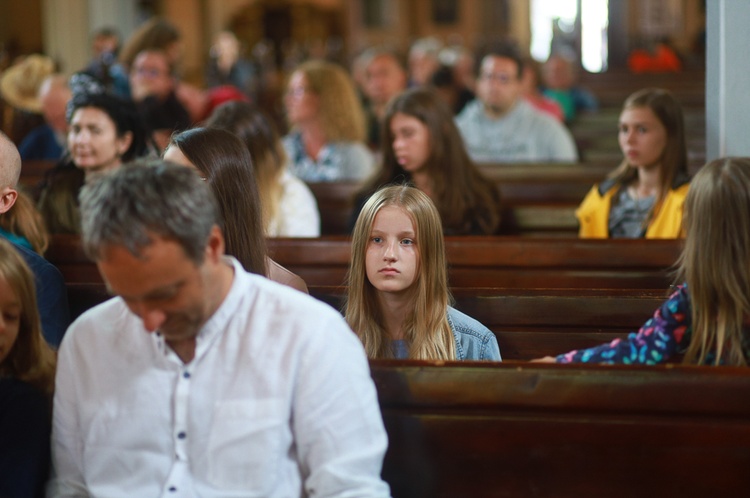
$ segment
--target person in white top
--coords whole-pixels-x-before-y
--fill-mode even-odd
[[[215,109],[205,123],[205,127],[225,129],[237,135],[246,146],[252,158],[254,172],[262,206],[264,230],[267,237],[320,237],[320,215],[315,197],[309,187],[301,180],[289,172],[287,165],[287,157],[277,131],[271,120],[257,107],[247,102],[233,101],[223,104]]]
[[[54,402],[52,449],[55,474],[48,491],[50,496],[173,497],[387,497],[390,487],[379,478],[387,440],[362,345],[337,312],[320,301],[245,271],[235,259],[224,256],[224,239],[217,223],[217,208],[207,185],[190,169],[160,161],[131,164],[86,186],[81,195],[84,250],[95,260],[110,291],[118,296],[88,311],[71,326],[60,348]]]
[[[564,125],[550,116],[536,109],[523,98],[521,78],[523,73],[523,61],[513,47],[502,44],[497,46],[490,46],[482,60],[477,79],[477,99],[469,103],[455,119],[471,158],[476,162],[493,163],[528,162],[577,162],[578,156],[575,143],[571,134]]]

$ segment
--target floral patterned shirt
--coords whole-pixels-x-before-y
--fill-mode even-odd
[[[580,363],[641,364],[652,365],[666,362],[676,354],[684,353],[690,343],[692,314],[690,300],[686,285],[681,285],[641,328],[637,333],[630,333],[626,339],[615,339],[610,343],[583,350],[576,350],[555,357],[558,363]]]
[[[320,152],[317,159],[312,158],[307,155],[300,132],[296,132],[282,138],[282,143],[289,160],[289,171],[297,177],[306,182],[328,182],[352,180],[356,181],[363,180],[371,175],[375,168],[375,159],[368,149],[361,143],[340,141],[327,143]]]

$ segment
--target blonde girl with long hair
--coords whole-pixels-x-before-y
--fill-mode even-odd
[[[593,187],[582,202],[576,213],[580,225],[579,236],[585,238],[675,238],[683,236],[681,225],[684,201],[690,185],[683,113],[679,103],[669,91],[656,88],[649,88],[635,92],[626,99],[619,119],[618,132],[618,141],[624,157],[620,165],[610,174],[608,179]]]
[[[51,405],[56,361],[55,354],[42,336],[40,319],[37,308],[33,274],[17,250],[7,241],[0,237],[0,466],[3,477],[0,481],[0,496],[41,496],[48,474],[50,457],[49,448]]]
[[[425,193],[414,187],[400,185],[383,188],[370,197],[359,214],[352,237],[352,252],[348,278],[348,291],[345,315],[346,320],[362,341],[369,358],[425,359],[442,360],[501,360],[495,335],[480,323],[451,307],[447,279],[447,268],[441,220],[435,205]]]
[[[681,283],[670,297],[641,328],[637,334],[631,334],[625,339],[589,349],[570,352],[554,358],[559,363],[579,362],[656,364],[671,361],[683,355],[683,363],[746,366],[750,351],[750,274],[750,158],[722,158],[708,163],[694,177],[685,204],[685,245],[677,264],[677,281]]]

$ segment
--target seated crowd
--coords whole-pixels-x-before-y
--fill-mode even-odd
[[[177,79],[179,33],[162,19],[149,22],[126,45],[119,63],[92,66],[67,80],[51,70],[40,78],[38,99],[47,123],[18,147],[0,132],[0,465],[0,496],[127,496],[391,496],[380,470],[389,445],[367,359],[501,362],[501,346],[492,330],[453,306],[444,236],[501,234],[503,198],[480,163],[576,162],[579,156],[572,134],[560,117],[571,120],[577,97],[559,88],[547,88],[547,97],[561,99],[554,118],[540,88],[523,89],[529,65],[514,47],[491,45],[479,55],[473,75],[458,70],[468,52],[455,48],[442,59],[450,60],[451,100],[440,87],[441,60],[430,40],[415,45],[407,70],[396,53],[376,47],[361,54],[361,95],[354,76],[332,62],[309,60],[290,72],[283,100],[289,131],[282,137],[273,118],[259,109],[253,67],[216,60],[210,74],[221,85],[206,93]],[[536,360],[540,362],[654,364],[681,361],[689,364],[746,366],[750,353],[746,323],[750,317],[749,232],[737,228],[750,225],[750,159],[724,158],[711,161],[689,178],[685,125],[680,103],[668,90],[647,87],[626,98],[619,117],[620,165],[586,194],[576,212],[580,238],[684,239],[673,292],[637,332],[603,345]],[[319,237],[323,220],[310,184],[349,181],[358,184],[350,221],[351,248],[343,309],[339,312],[309,295],[306,281],[274,261],[265,241],[269,237]],[[43,258],[51,233],[77,235],[113,297],[71,322],[62,273]],[[22,158],[57,161],[32,193],[21,190]]]

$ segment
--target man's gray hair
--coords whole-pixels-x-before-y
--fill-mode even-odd
[[[140,257],[143,249],[152,243],[154,235],[178,242],[183,248],[187,256],[197,264],[203,263],[206,246],[212,227],[220,224],[216,202],[208,186],[193,169],[154,159],[129,163],[85,186],[80,195],[83,247],[87,255],[94,260],[100,259],[102,247],[109,245],[117,245],[127,248],[135,257]]]

